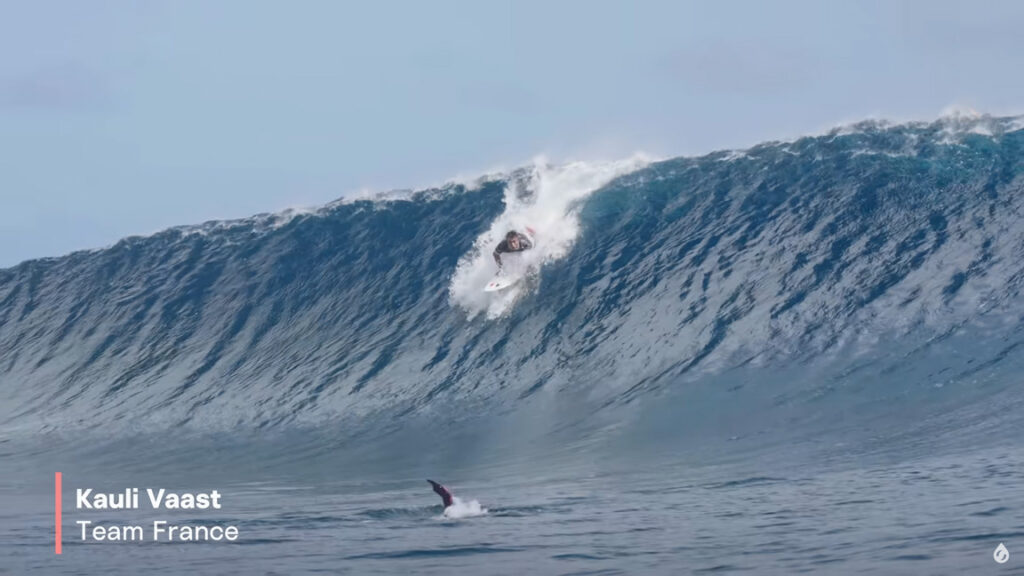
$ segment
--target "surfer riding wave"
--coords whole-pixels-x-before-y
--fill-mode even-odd
[[[520,252],[533,248],[533,244],[529,237],[514,230],[507,231],[507,233],[504,240],[498,244],[493,253],[494,259],[498,266],[500,271],[503,265],[500,254]]]

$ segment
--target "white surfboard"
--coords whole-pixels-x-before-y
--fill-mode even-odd
[[[490,281],[484,288],[484,292],[496,292],[510,287],[517,283],[520,279],[520,277],[499,276]]]
[[[503,290],[512,286],[519,282],[524,275],[522,270],[515,270],[510,274],[497,276],[488,283],[483,290],[486,292],[495,292]],[[524,228],[527,232],[526,235],[532,244],[536,245],[536,234],[533,228],[528,226]]]

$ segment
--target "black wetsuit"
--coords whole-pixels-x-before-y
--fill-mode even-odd
[[[498,244],[493,253],[494,259],[500,268],[502,265],[500,254],[503,253],[509,253],[525,251],[533,247],[528,237],[522,234],[517,233],[516,235],[519,241],[519,249],[513,249],[509,244],[507,239],[503,240]]]
[[[447,508],[453,504],[453,496],[449,490],[442,485],[431,480],[427,480],[431,485],[435,493],[437,493],[442,499],[444,508]]]

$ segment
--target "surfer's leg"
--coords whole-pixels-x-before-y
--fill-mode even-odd
[[[427,481],[431,484],[433,491],[439,495],[442,499],[443,504],[445,508],[451,506],[453,501],[453,497],[450,491],[442,485],[429,479]]]

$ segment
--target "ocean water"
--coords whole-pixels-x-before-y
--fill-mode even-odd
[[[230,513],[163,515],[183,524],[230,523],[240,527],[243,537],[236,543],[77,543],[69,538],[61,557],[52,553],[52,517],[43,504],[21,492],[3,495],[5,530],[0,550],[11,573],[75,574],[146,573],[288,574],[305,573],[372,574],[416,573],[545,574],[795,573],[974,574],[1020,574],[1020,566],[995,564],[991,555],[999,542],[1020,542],[1024,530],[1019,511],[1024,482],[1020,450],[1008,449],[806,474],[806,469],[790,469],[787,476],[757,476],[761,469],[730,466],[696,470],[681,466],[600,473],[565,468],[559,475],[511,474],[454,485],[458,494],[481,498],[479,511],[448,519],[424,480],[408,478],[371,482],[342,479],[285,483],[284,479],[223,485],[230,499]],[[109,512],[88,518],[113,524],[151,521],[153,516]]]
[[[956,115],[919,123],[864,122],[808,137],[698,157],[534,166],[439,188],[338,202],[319,208],[178,228],[101,249],[27,262],[0,272],[0,574],[678,574],[683,573],[1024,574],[1022,483],[1024,332],[1024,123],[1018,118]],[[76,521],[145,526],[159,518],[180,525],[236,525],[237,542],[82,542]],[[130,487],[222,493],[218,510],[76,510],[76,489],[116,493]],[[489,252],[506,229],[534,227],[538,248],[518,256],[526,279],[498,296],[481,291],[495,269]],[[62,555],[54,554],[54,472],[63,473]],[[449,485],[462,503],[446,515],[426,478]],[[992,556],[1002,543],[1011,557],[1001,565]]]

